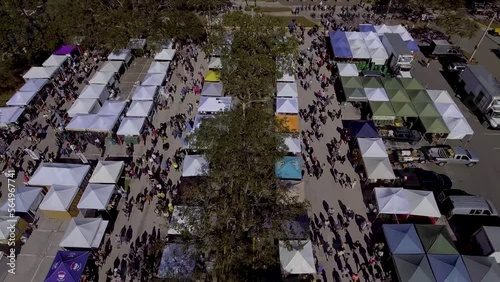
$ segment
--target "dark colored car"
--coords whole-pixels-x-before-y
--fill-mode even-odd
[[[450,178],[446,175],[437,173],[433,171],[426,170],[419,168],[410,168],[412,169],[398,170],[395,171],[396,176],[400,179],[399,185],[409,189],[418,189],[430,191],[433,191],[436,197],[441,191],[451,189],[453,184]]]
[[[412,145],[416,144],[421,140],[422,136],[418,131],[409,129],[404,127],[396,127],[392,126],[386,128],[388,133],[387,135],[380,134],[383,139],[398,142],[406,142],[411,144]]]

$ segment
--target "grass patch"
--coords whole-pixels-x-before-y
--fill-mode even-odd
[[[302,25],[305,27],[313,27],[319,23],[317,23],[312,21],[302,16],[295,17],[293,16],[281,16],[277,17],[274,17],[280,20],[283,24],[283,25],[287,26],[291,23],[293,19],[296,19],[296,24],[301,25]]]
[[[0,95],[0,106],[6,106],[6,102],[14,95],[11,93],[5,93]]]

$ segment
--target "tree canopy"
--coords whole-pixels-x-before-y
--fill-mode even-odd
[[[479,25],[474,21],[472,19],[468,18],[466,14],[462,12],[448,12],[437,18],[437,25],[444,29],[444,30],[449,36],[454,35],[465,38],[471,38],[477,33],[479,29]]]
[[[224,84],[226,94],[237,97],[243,102],[264,98],[274,95],[274,91],[276,79],[284,72],[293,72],[293,67],[291,63],[298,55],[298,42],[295,37],[288,36],[287,30],[278,19],[258,13],[253,16],[239,12],[232,12],[224,17],[221,24],[212,28],[208,39],[207,52],[212,53],[216,50],[220,50],[222,54],[221,60],[224,67],[221,72],[221,80]],[[277,60],[281,62],[281,68],[276,64]],[[232,44],[227,43],[232,40]]]

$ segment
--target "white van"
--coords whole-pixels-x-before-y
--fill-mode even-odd
[[[451,195],[446,198],[442,203],[444,207],[443,211],[447,216],[447,218],[451,218],[454,215],[463,215],[486,216],[498,216],[498,213],[496,209],[490,201],[478,196],[468,195]],[[438,198],[442,198],[441,194]]]

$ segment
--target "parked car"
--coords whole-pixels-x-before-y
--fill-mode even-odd
[[[453,184],[450,178],[444,174],[440,174],[436,172],[419,168],[409,168],[411,169],[399,170],[395,170],[395,175],[400,179],[401,183],[396,183],[396,185],[400,185],[406,188],[411,189],[417,189],[429,191],[433,191],[436,196],[440,194],[442,191],[451,189]]]
[[[425,155],[427,160],[436,164],[442,166],[448,163],[464,164],[467,166],[471,166],[476,165],[479,161],[479,155],[473,151],[462,147],[453,147],[446,145],[439,145],[437,146],[425,146],[421,148],[422,151]]]
[[[382,139],[387,140],[399,142],[407,142],[413,145],[417,143],[421,140],[422,136],[418,131],[409,129],[405,127],[388,126],[380,129],[379,128],[378,132]]]

